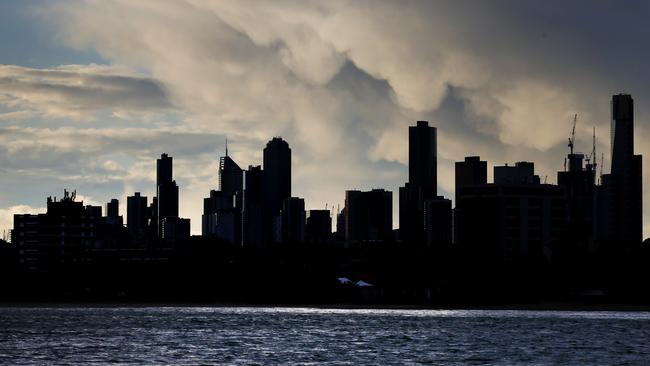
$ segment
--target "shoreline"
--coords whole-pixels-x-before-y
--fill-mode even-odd
[[[102,302],[82,301],[78,302],[72,301],[49,301],[45,302],[31,301],[29,302],[0,302],[0,309],[15,308],[58,308],[63,309],[70,308],[160,308],[292,308],[348,310],[430,310],[471,311],[544,311],[595,312],[650,312],[650,304],[623,304],[619,303],[603,304],[568,303],[538,303],[488,304],[460,304],[456,305],[442,304],[378,304],[344,303],[325,304],[295,303],[286,304],[282,303],[251,303],[201,302]]]

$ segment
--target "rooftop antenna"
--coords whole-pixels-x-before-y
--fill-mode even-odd
[[[228,141],[226,137],[225,142],[225,156],[228,157]]]
[[[601,171],[600,172],[599,181],[602,182],[602,178],[604,165],[604,153],[601,153],[601,163],[600,167]]]
[[[569,139],[568,147],[570,148],[570,154],[573,154],[574,148],[575,136],[575,132],[577,121],[577,114],[574,115],[573,125],[572,129],[571,136]]]

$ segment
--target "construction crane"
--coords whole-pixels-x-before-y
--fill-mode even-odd
[[[588,165],[592,160],[594,168],[597,164],[596,149],[596,142],[595,127],[593,127],[593,135],[592,150],[590,154],[586,156],[585,160]]]
[[[577,114],[574,115],[573,125],[572,129],[571,136],[568,140],[569,140],[568,146],[570,149],[570,154],[573,154],[574,148],[575,136],[575,132],[577,121]]]

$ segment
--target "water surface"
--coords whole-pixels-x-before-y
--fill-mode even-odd
[[[237,308],[153,307],[148,308],[0,308],[0,363],[22,365],[62,364],[73,365],[93,362],[99,364],[228,364],[232,365],[275,364],[355,365],[364,364],[507,365],[650,365],[650,312],[493,311],[463,310],[365,310],[298,308]]]

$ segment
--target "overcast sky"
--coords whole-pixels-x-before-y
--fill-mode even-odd
[[[47,196],[61,196],[64,188],[75,189],[86,204],[103,204],[112,198],[120,198],[122,214],[126,215],[126,196],[138,190],[151,198],[155,191],[155,160],[163,151],[174,157],[174,176],[180,187],[180,215],[192,219],[192,233],[200,233],[202,198],[217,187],[217,165],[228,137],[230,154],[241,167],[261,164],[262,147],[273,135],[288,140],[293,152],[293,196],[305,197],[307,209],[343,205],[345,189],[385,188],[393,191],[395,218],[397,213],[397,189],[407,178],[407,126],[422,118],[438,128],[438,193],[453,198],[453,163],[468,155],[481,155],[491,166],[523,160],[534,161],[538,175],[555,184],[558,169],[562,171],[573,114],[578,113],[577,150],[590,153],[592,128],[596,127],[598,156],[605,154],[605,173],[609,170],[610,101],[612,93],[631,92],[636,104],[636,151],[650,158],[650,71],[650,1],[337,1],[211,1],[207,0],[39,1],[0,1],[0,230],[12,228],[12,213],[42,211]],[[650,235],[648,204],[650,168],[644,163],[644,234]]]

